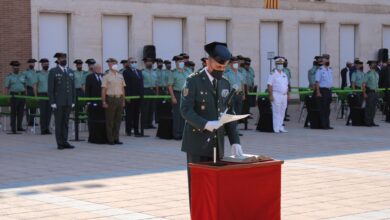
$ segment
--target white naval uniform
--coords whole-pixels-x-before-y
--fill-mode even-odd
[[[273,128],[274,132],[279,132],[283,130],[284,130],[283,124],[285,115],[286,107],[287,109],[288,93],[288,76],[283,71],[279,72],[275,70],[269,75],[268,79],[267,84],[271,86],[272,86],[272,92],[274,99],[272,102],[273,124]]]

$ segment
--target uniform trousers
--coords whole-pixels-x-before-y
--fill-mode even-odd
[[[273,125],[273,128],[274,132],[278,132],[283,129],[284,129],[283,125],[285,114],[286,111],[288,98],[287,93],[273,92],[273,96],[274,100],[272,102]]]

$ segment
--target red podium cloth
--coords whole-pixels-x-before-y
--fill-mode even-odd
[[[192,220],[281,220],[281,166],[284,161],[269,161],[249,164],[228,164],[224,166],[213,166],[206,164],[190,164],[191,174],[191,216]]]

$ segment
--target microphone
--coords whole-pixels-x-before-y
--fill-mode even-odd
[[[227,105],[228,109],[231,105],[232,99],[236,91],[236,89],[232,88],[232,89],[227,97],[226,102],[225,100],[225,105]]]

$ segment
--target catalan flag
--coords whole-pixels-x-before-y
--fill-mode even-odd
[[[264,0],[264,7],[267,9],[278,9],[279,7],[279,0]]]

